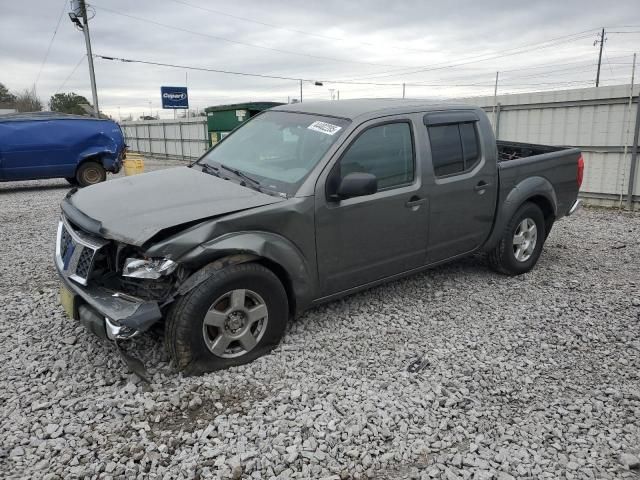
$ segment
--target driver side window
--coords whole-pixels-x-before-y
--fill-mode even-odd
[[[382,190],[409,184],[414,180],[414,150],[410,124],[406,122],[397,122],[372,127],[365,131],[353,142],[340,160],[340,177],[343,178],[351,172],[368,173],[376,176],[378,183],[378,190]]]

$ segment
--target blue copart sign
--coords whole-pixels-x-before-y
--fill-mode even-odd
[[[162,86],[161,89],[162,109],[189,109],[187,87],[176,87]]]

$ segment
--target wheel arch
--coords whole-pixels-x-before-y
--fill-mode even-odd
[[[492,231],[483,248],[483,251],[488,251],[494,248],[500,240],[503,233],[504,228],[515,213],[524,203],[531,202],[535,204],[542,210],[545,219],[546,235],[548,233],[555,220],[557,213],[558,203],[556,194],[552,184],[544,177],[535,176],[526,178],[513,187],[506,196],[497,210]]]
[[[84,164],[88,162],[94,162],[99,163],[102,167],[106,169],[102,153],[93,153],[86,156],[83,156],[77,163],[75,167],[74,176],[77,175],[78,169]]]
[[[190,264],[197,264],[202,265],[186,279],[179,287],[177,292],[180,296],[191,290],[221,269],[234,264],[253,262],[258,263],[273,272],[280,281],[285,289],[288,299],[290,316],[299,313],[310,305],[313,291],[312,276],[308,263],[297,247],[285,238],[278,235],[264,232],[241,232],[223,236],[210,242],[201,245],[178,261],[185,261]]]

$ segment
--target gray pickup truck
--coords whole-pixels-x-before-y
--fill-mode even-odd
[[[67,313],[99,335],[117,342],[139,334],[164,319],[166,347],[177,369],[196,374],[250,362],[278,345],[289,318],[315,305],[479,251],[487,252],[489,264],[497,271],[511,275],[527,272],[535,265],[555,220],[575,212],[584,166],[578,149],[496,141],[488,118],[480,107],[434,104],[418,101],[377,99],[291,104],[271,109],[246,122],[191,165],[119,179],[69,193],[63,202],[54,260],[63,283],[60,299]]]

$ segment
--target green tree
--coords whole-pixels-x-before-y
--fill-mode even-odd
[[[88,100],[83,96],[72,93],[57,93],[50,98],[50,107],[51,111],[73,114],[86,115],[87,111],[80,105],[90,105]]]
[[[16,100],[15,95],[10,92],[9,91],[4,84],[0,83],[0,103],[12,103]]]

